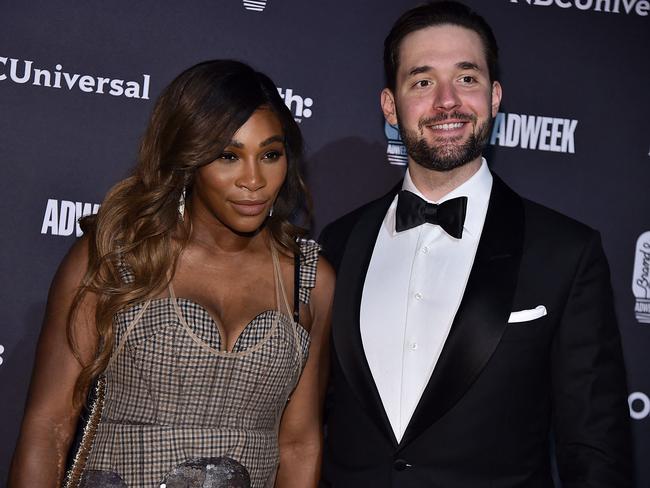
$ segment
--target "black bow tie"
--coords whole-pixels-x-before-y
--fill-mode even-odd
[[[396,214],[396,231],[399,232],[413,228],[425,223],[440,225],[450,236],[460,239],[462,236],[467,204],[467,196],[459,197],[448,200],[440,204],[436,204],[428,203],[420,197],[409,191],[404,190],[399,193]]]

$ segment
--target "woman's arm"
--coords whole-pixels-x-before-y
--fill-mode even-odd
[[[335,274],[329,263],[321,257],[318,264],[315,287],[311,290],[310,313],[312,319],[310,332],[311,342],[307,363],[297,386],[286,408],[281,422],[279,435],[280,455],[280,464],[276,480],[276,488],[303,488],[316,487],[319,481],[322,449],[322,420],[323,404],[327,385],[329,364],[329,333]]]
[[[67,321],[71,306],[87,267],[88,256],[87,239],[82,239],[74,245],[59,267],[50,289],[44,321],[38,343],[34,368],[20,434],[9,474],[9,488],[59,487],[63,480],[66,458],[75,430],[80,409],[73,406],[73,394],[75,383],[82,367],[71,349],[67,339]],[[89,361],[93,356],[97,342],[93,326],[95,305],[93,296],[86,294],[77,311],[74,321],[79,352],[83,361]]]

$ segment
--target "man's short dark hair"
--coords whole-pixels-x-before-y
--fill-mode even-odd
[[[496,39],[489,24],[478,14],[462,3],[454,1],[432,1],[407,11],[396,21],[385,40],[384,47],[384,65],[387,87],[394,91],[396,86],[396,80],[399,63],[399,51],[401,43],[408,34],[428,27],[444,25],[455,25],[469,29],[477,33],[482,40],[489,73],[490,81],[499,81],[498,62],[498,48]]]

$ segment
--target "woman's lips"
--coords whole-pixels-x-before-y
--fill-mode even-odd
[[[231,201],[232,205],[238,213],[247,216],[256,216],[260,214],[266,210],[267,200],[241,200],[239,201]]]

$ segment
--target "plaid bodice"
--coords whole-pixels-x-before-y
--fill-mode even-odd
[[[231,352],[223,351],[218,328],[209,313],[200,305],[190,300],[175,297],[172,292],[170,297],[149,300],[118,313],[114,318],[115,342],[111,360],[104,374],[105,390],[100,420],[85,471],[86,486],[115,487],[187,486],[170,484],[189,469],[199,476],[215,475],[215,465],[226,473],[225,463],[234,463],[248,474],[251,487],[272,486],[279,457],[277,436],[280,417],[306,363],[310,341],[309,334],[285,312],[267,310],[256,316],[244,329]],[[319,247],[314,241],[301,241],[300,301],[309,302],[309,292],[315,283]],[[108,474],[124,483],[109,484]],[[280,274],[276,265],[276,289]],[[195,486],[223,486],[216,483]]]

